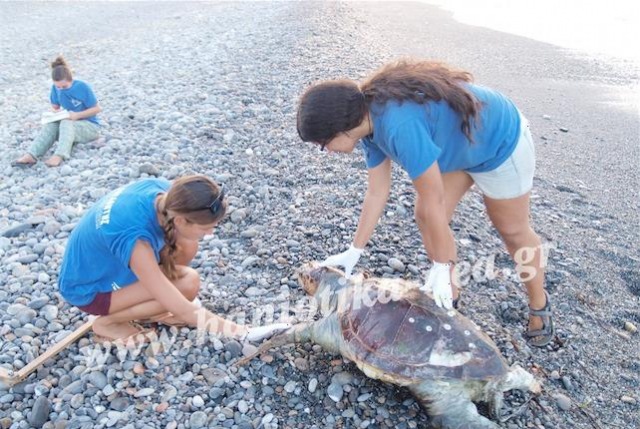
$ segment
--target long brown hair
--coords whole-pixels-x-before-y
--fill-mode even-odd
[[[182,216],[189,222],[201,225],[207,225],[217,222],[223,218],[226,212],[228,204],[224,196],[224,192],[220,186],[206,176],[200,175],[190,175],[176,179],[168,191],[159,201],[158,208],[162,215],[163,220],[161,224],[165,239],[165,245],[160,253],[160,263],[165,274],[170,279],[178,278],[175,266],[175,254],[178,249],[174,223],[176,214]]]
[[[472,123],[478,116],[481,105],[474,95],[461,84],[465,82],[472,82],[473,78],[469,72],[458,70],[439,62],[407,59],[397,61],[387,64],[374,73],[359,86],[352,80],[334,80],[322,82],[307,89],[300,99],[297,115],[297,131],[302,140],[321,144],[325,144],[342,132],[348,131],[356,127],[363,121],[368,110],[373,104],[383,104],[391,100],[403,101],[410,100],[423,104],[430,101],[446,101],[449,105],[461,118],[461,130],[469,140],[473,141],[471,133]]]
[[[474,95],[460,83],[474,81],[471,73],[453,68],[443,63],[430,61],[408,60],[400,60],[384,66],[362,83],[361,90],[369,105],[376,103],[382,104],[390,100],[404,101],[409,100],[419,103],[424,103],[428,101],[446,101],[453,110],[462,118],[461,130],[471,142],[471,121],[477,118],[480,108],[480,104]]]
[[[72,74],[70,69],[64,58],[62,56],[58,56],[51,64],[52,72],[52,80],[55,82],[66,80],[67,81],[72,81]]]

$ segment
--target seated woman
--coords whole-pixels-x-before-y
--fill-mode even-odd
[[[180,178],[171,183],[163,179],[145,179],[137,181],[111,192],[85,213],[69,238],[59,274],[59,288],[64,299],[87,313],[100,316],[94,322],[93,329],[99,340],[113,340],[135,338],[146,331],[132,321],[156,318],[168,324],[185,324],[212,333],[230,337],[245,338],[250,331],[246,326],[239,325],[203,309],[195,302],[200,286],[199,274],[188,265],[198,251],[198,241],[211,233],[225,215],[227,204],[223,190],[206,176],[192,175]]]
[[[74,80],[71,72],[63,57],[59,56],[51,63],[53,83],[50,94],[50,101],[54,111],[59,111],[61,107],[69,111],[69,118],[61,121],[46,123],[36,138],[27,153],[12,163],[13,166],[31,166],[37,162],[37,158],[42,157],[58,139],[58,146],[54,155],[44,163],[52,168],[58,166],[65,160],[70,158],[74,143],[83,143],[94,140],[98,137],[99,122],[96,116],[102,110],[90,86],[81,80]]]

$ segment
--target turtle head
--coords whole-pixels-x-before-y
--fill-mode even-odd
[[[321,265],[317,262],[307,262],[298,269],[297,274],[299,283],[305,292],[310,295],[315,295],[321,285],[331,285],[340,281],[341,278],[344,283],[344,273],[336,268],[319,266]]]
[[[541,386],[534,376],[516,364],[511,366],[508,372],[501,378],[487,385],[487,400],[491,405],[490,409],[494,416],[498,416],[503,402],[503,393],[513,389],[530,392],[537,395],[541,392]]]

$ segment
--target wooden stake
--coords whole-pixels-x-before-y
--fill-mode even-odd
[[[0,381],[10,387],[21,381],[42,365],[49,359],[54,357],[92,329],[93,323],[96,317],[90,317],[88,321],[67,336],[59,342],[55,344],[49,349],[29,363],[24,367],[18,371],[10,370],[0,367]]]

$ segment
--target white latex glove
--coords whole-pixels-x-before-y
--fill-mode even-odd
[[[289,323],[276,323],[274,324],[260,326],[249,328],[247,334],[241,339],[251,342],[258,342],[264,339],[266,339],[283,332],[290,328],[292,325]]]
[[[451,263],[445,263],[433,262],[433,265],[429,271],[427,279],[421,290],[431,293],[438,307],[443,307],[448,310],[452,309],[453,305],[451,277]]]
[[[364,249],[359,249],[353,246],[353,243],[349,248],[349,249],[343,252],[329,257],[322,262],[321,262],[320,266],[339,266],[344,267],[345,275],[346,278],[352,277],[351,276],[353,269],[359,260],[362,254]]]

